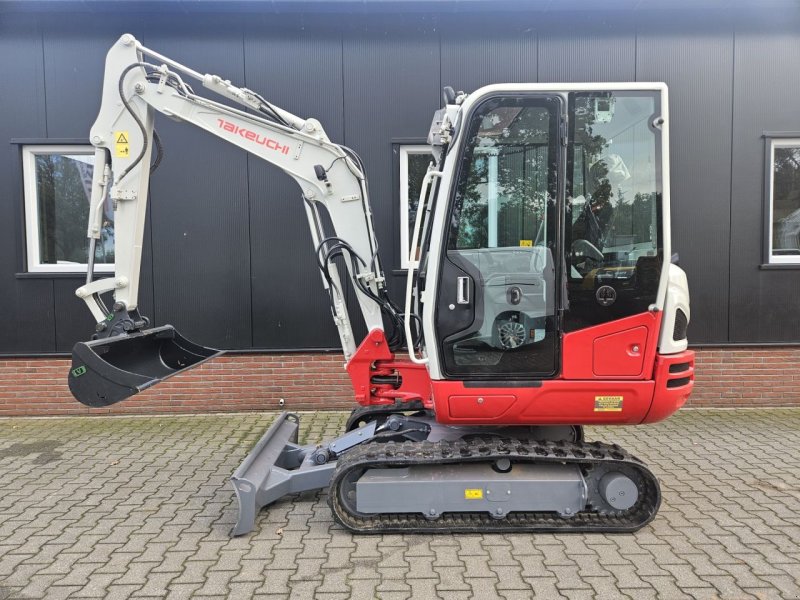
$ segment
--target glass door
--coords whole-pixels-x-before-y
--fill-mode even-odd
[[[559,256],[558,175],[561,158],[560,129],[563,102],[558,95],[522,94],[489,98],[473,110],[465,130],[466,139],[451,202],[451,218],[445,237],[436,321],[437,334],[446,375],[456,378],[535,378],[552,376],[558,371],[559,336],[557,324]]]

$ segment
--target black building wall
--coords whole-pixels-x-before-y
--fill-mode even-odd
[[[431,12],[361,10],[355,13],[328,4],[323,12],[261,13],[215,5],[215,12],[185,14],[168,3],[137,13],[91,12],[101,3],[59,3],[57,12],[34,12],[30,3],[0,4],[0,285],[0,354],[67,352],[94,329],[89,311],[73,294],[83,277],[25,274],[21,152],[12,139],[86,139],[99,107],[105,52],[123,32],[131,32],[145,44],[200,71],[219,74],[255,90],[296,114],[318,118],[332,139],[356,149],[366,161],[383,262],[397,291],[405,284],[399,269],[399,214],[394,141],[423,141],[444,84],[468,91],[493,82],[665,81],[670,88],[673,247],[689,277],[692,300],[692,343],[800,342],[800,268],[763,268],[764,131],[800,132],[800,7],[780,1],[765,9],[698,10],[687,4],[679,10],[613,10],[591,13],[575,10],[498,10],[474,1],[442,13],[449,5],[430,3]],[[202,132],[161,117],[156,124],[167,151],[161,167],[153,177],[140,298],[142,311],[158,324],[171,323],[197,342],[227,349],[289,349],[338,348],[338,340],[321,285],[296,184],[274,168]]]

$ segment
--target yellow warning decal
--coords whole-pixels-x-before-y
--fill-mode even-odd
[[[483,489],[480,488],[476,489],[465,489],[464,495],[465,499],[470,500],[477,500],[483,498]]]
[[[533,240],[520,240],[519,242],[519,246],[522,247],[532,247],[533,245]]]
[[[595,396],[595,401],[594,412],[621,412],[623,408],[623,396]]]
[[[129,141],[129,131],[114,131],[115,147],[115,157],[120,158],[129,158],[130,154]]]

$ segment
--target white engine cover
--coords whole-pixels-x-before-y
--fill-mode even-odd
[[[673,340],[673,334],[677,310],[679,309],[686,315],[687,323],[690,319],[690,301],[687,278],[685,272],[678,266],[670,263],[668,271],[668,284],[665,302],[659,342],[659,354],[673,354],[687,350],[688,342],[685,336],[682,340]]]

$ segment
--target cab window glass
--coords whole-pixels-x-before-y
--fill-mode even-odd
[[[578,302],[572,316],[580,315],[579,322],[572,322],[572,328],[597,323],[642,311],[655,300],[661,262],[660,204],[661,200],[661,141],[658,123],[660,109],[658,92],[600,92],[573,95],[571,103],[571,142],[568,150],[567,221],[567,252],[570,299]],[[609,304],[609,296],[598,303],[595,293],[606,284],[614,289],[602,293],[615,296]]]
[[[471,160],[458,189],[458,200],[449,239],[449,248],[458,250],[469,249],[545,245],[546,212],[549,188],[552,182],[549,130],[550,126],[550,108],[546,106],[504,106],[500,105],[480,116],[480,122],[471,146]]]

